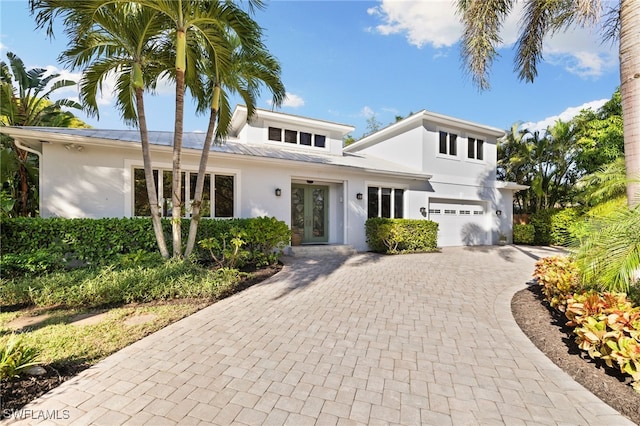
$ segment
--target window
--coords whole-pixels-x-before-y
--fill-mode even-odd
[[[441,214],[441,210],[439,209],[429,209],[429,213],[432,214]]]
[[[290,143],[297,144],[297,132],[295,131],[285,129],[285,141],[286,143]]]
[[[323,135],[315,135],[314,140],[314,146],[324,148],[325,146],[326,141],[326,137]]]
[[[472,159],[483,160],[483,149],[484,141],[480,139],[477,139],[470,137],[468,139],[468,149],[467,158]]]
[[[368,218],[378,217],[393,218],[403,218],[404,204],[404,190],[395,188],[375,187],[368,187]]]
[[[474,210],[473,214],[476,215],[483,215],[484,213],[484,211],[480,210]]]
[[[234,176],[226,175],[206,174],[204,183],[201,210],[201,217],[234,217]],[[153,173],[154,181],[158,192],[157,196],[161,215],[167,217],[172,215],[172,171],[154,169]],[[151,216],[150,208],[148,200],[144,170],[136,167],[133,171],[133,212],[134,216]],[[190,217],[191,203],[194,198],[197,179],[197,172],[183,172],[181,176],[182,182],[182,197],[183,201],[182,212],[182,217]],[[213,208],[211,201],[213,197]],[[212,189],[212,182],[215,183]]]
[[[282,129],[273,127],[269,127],[268,130],[268,139],[272,141],[282,141]]]
[[[440,131],[439,134],[439,153],[452,156],[457,156],[457,136],[456,134]]]
[[[445,215],[454,215],[456,214],[456,210],[449,209],[445,209],[444,212]]]
[[[308,132],[272,127],[268,127],[268,140],[270,141],[283,142],[291,144],[321,148],[326,148],[326,135],[315,134]]]
[[[459,213],[461,215],[470,215],[471,213],[471,211],[469,210],[460,210]]]
[[[311,146],[312,141],[312,137],[311,133],[304,132],[300,132],[300,144],[302,145]]]

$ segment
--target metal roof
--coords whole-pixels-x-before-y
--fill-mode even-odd
[[[249,143],[244,143],[229,139],[211,146],[211,154],[220,153],[233,155],[318,164],[348,167],[373,173],[394,175],[414,179],[428,179],[432,176],[421,171],[361,153],[346,153],[338,155],[322,152],[308,152],[303,148],[290,147],[283,144],[283,147]],[[0,131],[16,138],[38,140],[47,140],[51,142],[87,144],[103,144],[111,141],[136,144],[140,143],[139,130],[74,129],[70,128],[30,127],[2,127]],[[171,147],[173,142],[173,132],[165,131],[149,131],[149,138],[150,144],[160,146]],[[203,147],[205,133],[183,133],[183,148],[199,150]]]

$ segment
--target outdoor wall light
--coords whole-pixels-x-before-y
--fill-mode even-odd
[[[278,197],[280,197],[282,193],[282,190],[280,188],[276,188],[275,191],[275,195]]]
[[[357,192],[356,197],[358,200],[362,200],[363,199],[363,195],[362,193],[358,193]]]
[[[419,209],[421,214],[424,215],[426,214],[426,208],[424,207],[420,207],[420,209]]]
[[[497,216],[501,216],[502,215],[502,211],[500,210],[496,210],[496,214]]]
[[[66,144],[64,145],[65,149],[70,150],[70,151],[73,150],[80,152],[81,152],[84,150],[84,146],[78,144],[72,143],[70,144]]]

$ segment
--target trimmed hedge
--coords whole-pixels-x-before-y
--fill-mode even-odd
[[[523,244],[530,245],[534,243],[535,237],[535,229],[534,225],[528,224],[514,224],[513,227],[513,240],[514,244]]]
[[[400,219],[378,218],[372,218],[367,220],[365,224],[367,242],[371,251],[382,253],[432,252],[437,250],[437,239],[438,223],[428,220]]]
[[[38,218],[7,218],[0,220],[0,245],[3,256],[9,253],[26,254],[44,250],[54,253],[63,253],[68,261],[72,259],[97,265],[109,263],[116,259],[119,255],[146,252],[152,253],[158,251],[150,218],[114,218],[92,219]],[[286,224],[273,218],[262,217],[249,219],[207,219],[200,222],[196,241],[208,238],[218,238],[222,235],[229,234],[232,228],[245,230],[247,236],[245,240],[248,248],[257,259],[249,259],[264,262],[271,251],[283,248],[289,241],[290,233]],[[171,248],[171,219],[163,220],[163,226],[167,245]],[[199,258],[209,258],[208,252],[197,245],[194,250]],[[183,235],[187,235],[190,221],[186,218],[182,222]]]
[[[547,209],[539,211],[531,215],[529,223],[535,227],[535,235],[533,243],[537,245],[559,245],[566,246],[579,237],[580,233],[579,224],[580,224],[581,210],[577,208],[567,208],[563,209]]]

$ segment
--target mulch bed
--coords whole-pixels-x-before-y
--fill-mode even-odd
[[[515,294],[511,302],[511,307],[514,318],[522,330],[529,338],[546,356],[583,386],[606,403],[636,423],[640,425],[640,393],[635,392],[629,384],[631,380],[629,376],[620,374],[618,370],[608,367],[600,360],[596,361],[591,359],[586,352],[580,350],[574,340],[572,330],[564,324],[567,320],[564,315],[552,309],[542,298],[541,287],[537,285],[532,285]]]
[[[47,365],[43,366],[48,372],[41,376],[25,376],[9,381],[0,381],[0,419],[11,417],[12,413],[69,379],[92,365],[88,364],[79,364],[67,363],[65,364]],[[275,274],[282,269],[282,264],[260,268],[247,268],[242,271],[251,272],[251,276],[243,279],[234,289],[233,293],[241,291],[251,286],[261,282]],[[180,299],[164,302],[154,302],[151,304],[172,303],[180,303]],[[211,303],[203,303],[200,309],[207,306]]]

